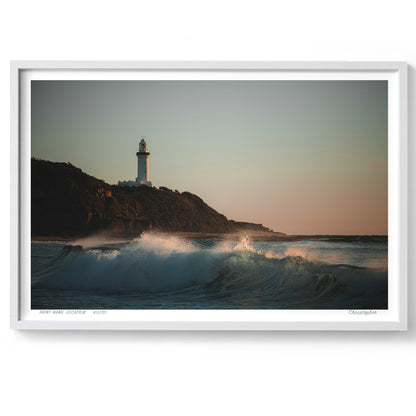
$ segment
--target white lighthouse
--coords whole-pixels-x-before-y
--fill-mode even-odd
[[[149,162],[150,152],[149,154],[146,141],[142,138],[139,144],[139,150],[136,154],[138,159],[137,176],[136,181],[137,183],[151,186],[151,182],[149,180]]]
[[[118,184],[120,186],[138,186],[143,185],[152,186],[152,184],[149,180],[149,160],[150,154],[148,151],[148,147],[147,143],[143,137],[139,144],[139,149],[136,153],[137,159],[137,177],[135,181],[119,181]]]

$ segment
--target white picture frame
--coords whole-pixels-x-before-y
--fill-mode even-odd
[[[239,330],[262,331],[287,330],[407,330],[407,64],[403,62],[137,62],[101,61],[12,61],[11,67],[11,329],[92,330]],[[30,97],[29,87],[31,79],[97,79],[144,79],[143,75],[148,73],[183,79],[200,78],[202,74],[216,74],[217,79],[254,79],[277,76],[281,79],[317,79],[321,80],[340,79],[382,79],[388,81],[389,144],[388,155],[388,212],[388,271],[389,307],[388,311],[344,310],[329,311],[287,310],[280,311],[248,310],[181,310],[135,311],[134,315],[121,311],[64,311],[56,314],[52,311],[42,315],[37,312],[31,314],[28,296],[30,289]]]

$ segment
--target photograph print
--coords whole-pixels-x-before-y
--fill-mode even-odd
[[[31,309],[38,310],[253,309],[297,310],[388,309],[388,82],[384,80],[31,80]]]

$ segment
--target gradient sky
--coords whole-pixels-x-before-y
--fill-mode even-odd
[[[121,180],[134,180],[137,175],[137,152],[140,135],[147,138],[150,154],[150,179],[154,185],[195,193],[211,206],[231,219],[260,223],[275,230],[291,234],[387,234],[387,81],[32,81],[32,156],[48,160],[70,162],[89,174],[113,184]]]

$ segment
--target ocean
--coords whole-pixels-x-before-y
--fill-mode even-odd
[[[252,241],[247,237],[242,236],[234,241],[215,239],[184,239],[172,235],[147,233],[136,239],[124,241],[99,240],[92,238],[69,242],[55,241],[31,241],[31,309],[255,309],[388,309],[387,278],[387,243],[378,241],[332,241],[326,238],[283,242],[279,241]]]

